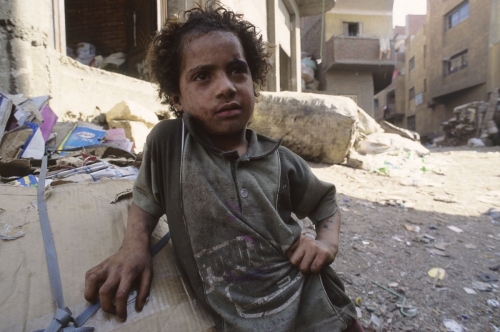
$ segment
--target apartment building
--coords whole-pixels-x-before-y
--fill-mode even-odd
[[[415,70],[415,64],[425,64],[422,43],[425,43],[425,34],[422,29],[425,22],[425,15],[406,15],[406,26],[395,26],[393,34],[395,43],[396,63],[392,78],[391,84],[386,88],[374,96],[374,118],[378,121],[384,120],[400,127],[406,127],[407,120],[406,117],[410,117],[409,123],[411,128],[415,108],[420,106],[425,95],[422,91],[426,89],[425,86],[421,87],[419,82],[421,82],[420,76],[425,75],[425,71],[421,71]],[[406,112],[409,103],[413,104],[412,112]],[[409,45],[410,39],[414,45]],[[412,86],[408,90],[406,86]]]
[[[334,8],[325,14],[325,51],[322,61],[322,66],[325,73],[325,90],[328,94],[348,96],[355,100],[359,106],[372,116],[374,115],[373,96],[390,84],[395,65],[396,56],[394,50],[392,19],[393,0],[338,0]]]
[[[376,112],[378,120],[385,119],[399,126],[414,130],[420,133],[423,138],[433,138],[442,134],[441,124],[454,116],[453,108],[474,101],[488,101],[490,93],[495,89],[500,88],[500,0],[456,0],[436,1],[428,0],[425,25],[417,32],[406,39],[403,70],[398,73],[405,78],[394,82],[392,86],[395,90],[395,107],[389,115],[384,117],[380,109]],[[375,104],[382,105],[387,91],[383,91],[375,97]]]

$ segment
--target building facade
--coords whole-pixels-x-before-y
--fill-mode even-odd
[[[405,78],[391,84],[392,88],[402,93],[396,93],[395,99],[405,103],[397,102],[394,111],[395,116],[385,119],[399,126],[418,131],[423,138],[431,139],[442,134],[442,123],[453,117],[454,107],[474,101],[488,101],[492,90],[500,88],[500,0],[458,0],[436,1],[428,0],[425,24],[415,33],[415,27],[411,28],[414,32],[406,38],[403,70],[398,73]],[[375,97],[375,104],[381,104],[386,90]],[[379,109],[376,117],[379,121],[384,118]]]
[[[373,117],[375,112],[373,100],[374,95],[389,85],[395,66],[396,58],[394,50],[392,19],[393,0],[358,0],[354,1],[338,0],[334,8],[325,14],[325,50],[322,62],[322,67],[325,73],[325,91],[329,94],[348,96],[355,100],[359,106]]]

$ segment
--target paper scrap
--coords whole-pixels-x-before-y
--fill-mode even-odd
[[[448,226],[446,227],[453,231],[457,233],[459,233],[463,232],[463,230],[457,227],[453,226]]]

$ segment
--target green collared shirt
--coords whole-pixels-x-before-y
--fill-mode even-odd
[[[343,287],[338,278],[334,277],[335,292],[341,292],[342,305],[335,304],[325,288],[324,273],[304,275],[286,259],[286,251],[300,235],[301,227],[282,210],[282,200],[289,199],[291,210],[301,217],[308,216],[316,223],[333,215],[337,209],[334,186],[320,181],[314,176],[305,162],[276,141],[247,129],[246,137],[249,144],[247,153],[240,156],[236,151],[224,152],[216,149],[208,138],[194,126],[189,117],[185,116],[184,123],[189,134],[185,135],[180,162],[180,201],[190,250],[203,288],[202,292],[206,303],[219,317],[217,328],[226,331],[308,331],[312,330],[341,331],[351,324],[352,305],[343,292]],[[150,151],[158,151],[155,141],[168,139],[168,133],[152,130],[153,138],[149,139],[140,173],[134,189],[134,203],[147,212],[158,217],[167,212],[161,191],[166,189],[154,175],[163,171]],[[172,233],[174,247],[177,240]]]

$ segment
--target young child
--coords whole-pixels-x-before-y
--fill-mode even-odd
[[[126,301],[133,283],[139,284],[136,308],[141,311],[149,292],[153,271],[149,251],[152,232],[161,216],[166,214],[179,263],[199,300],[212,315],[217,329],[223,331],[363,331],[356,320],[356,310],[346,295],[341,281],[329,266],[337,255],[341,220],[335,197],[335,187],[316,178],[302,159],[270,138],[258,135],[247,127],[253,111],[258,88],[263,86],[268,69],[266,45],[252,24],[213,1],[185,13],[188,21],[182,23],[168,22],[155,38],[148,54],[152,78],[159,84],[159,93],[164,102],[172,106],[178,119],[160,122],[148,136],[142,165],[134,189],[134,197],[122,246],[117,253],[87,272],[85,294],[87,300],[95,302],[99,296],[103,310],[126,320]],[[300,217],[309,216],[316,226],[317,236],[303,231],[291,216],[292,211]]]

